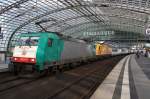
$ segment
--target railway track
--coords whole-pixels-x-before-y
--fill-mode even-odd
[[[15,80],[20,79],[17,77],[9,77],[4,80],[0,81],[0,84],[4,84]]]
[[[10,89],[24,85],[32,82],[37,80],[41,78],[41,77],[29,79],[25,77],[15,76],[14,74],[7,72],[3,73],[1,73],[0,80],[1,78],[0,83],[0,92],[6,91]]]
[[[8,72],[1,72],[0,75],[0,84],[3,84],[11,81],[16,80],[19,78],[15,76]]]
[[[67,86],[59,90],[55,93],[47,98],[45,99],[88,99],[93,93],[97,87],[104,79],[107,75],[112,69],[113,68],[115,63],[116,63],[116,61],[111,64],[113,65],[108,65],[102,68],[102,67],[97,68],[93,70],[85,75],[81,77]],[[78,91],[83,89],[85,89],[84,91],[81,92],[83,92],[82,95],[78,96],[71,92],[73,91],[71,90]],[[86,90],[85,87],[86,85]],[[88,82],[88,86],[87,84]]]
[[[15,79],[8,80],[1,82],[0,83],[0,92],[6,91],[12,88],[18,87],[22,85],[27,84],[35,80],[34,78],[34,80],[32,79],[33,80],[29,79],[17,78],[13,78]]]
[[[44,76],[40,76],[35,78],[32,78],[28,77],[30,78],[26,77],[14,76],[14,74],[8,73],[6,73],[10,75],[5,75],[5,79],[4,77],[2,81],[0,81],[0,93],[4,91],[6,91],[10,89],[14,89],[12,88],[23,86],[23,85],[31,83],[38,80]]]
[[[11,76],[9,72],[0,72],[0,79]]]
[[[35,81],[32,79],[19,79],[13,80],[4,84],[0,84],[0,97],[3,99],[48,99],[88,99],[93,93],[97,87],[104,79],[107,75],[112,69],[115,65],[123,56],[116,56],[118,57],[111,58],[96,62],[76,68],[70,70],[65,72],[54,75],[49,76],[41,78]],[[5,85],[5,87],[2,86]]]

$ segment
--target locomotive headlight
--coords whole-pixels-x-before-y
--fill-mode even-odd
[[[18,58],[14,58],[15,62],[17,59]]]
[[[34,60],[36,59],[31,59],[32,62],[36,61]]]
[[[36,61],[36,59],[34,58],[32,58],[31,57],[30,62],[35,63]]]

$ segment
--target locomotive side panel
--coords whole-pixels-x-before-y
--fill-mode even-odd
[[[68,41],[64,41],[64,48],[62,53],[61,54],[61,60],[66,60],[80,58],[82,57],[83,58],[90,56],[93,56],[92,51],[92,50],[88,48],[89,45],[85,43],[79,42]]]

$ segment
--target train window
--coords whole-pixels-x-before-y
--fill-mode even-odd
[[[39,37],[32,37],[30,38],[31,40],[31,45],[33,46],[37,46],[39,41]]]
[[[19,45],[22,46],[37,46],[39,41],[39,37],[21,37],[19,41]]]
[[[51,47],[52,45],[53,40],[50,38],[48,40],[48,47]]]

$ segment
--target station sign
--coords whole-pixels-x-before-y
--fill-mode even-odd
[[[101,31],[99,32],[84,32],[84,36],[105,36],[114,35],[115,34],[114,31]]]
[[[147,28],[145,32],[147,33],[145,34],[150,36],[150,24],[148,24]]]
[[[150,35],[150,28],[149,28],[147,29],[146,30],[146,35]]]

